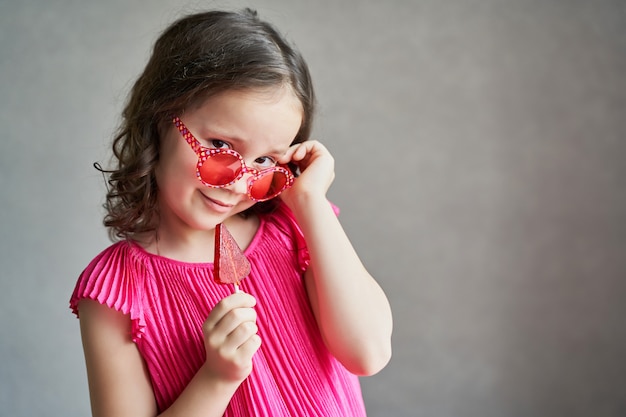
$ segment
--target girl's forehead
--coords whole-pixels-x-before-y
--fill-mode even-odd
[[[303,118],[303,107],[292,89],[282,88],[243,90],[230,90],[208,97],[200,104],[188,110],[180,117],[191,131],[201,139],[209,139],[209,135],[218,135],[210,139],[232,140],[246,144],[255,143],[269,145],[275,148],[287,148],[299,131]]]

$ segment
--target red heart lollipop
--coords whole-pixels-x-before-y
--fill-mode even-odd
[[[224,224],[217,224],[215,231],[214,277],[216,282],[222,284],[234,284],[237,292],[238,290],[238,285],[241,280],[245,279],[250,272],[250,263]]]

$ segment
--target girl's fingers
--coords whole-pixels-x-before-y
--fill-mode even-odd
[[[252,357],[260,346],[261,340],[257,333],[258,329],[256,322],[257,316],[253,307],[257,301],[251,296],[244,293],[237,293],[223,299],[216,305],[203,325],[206,355],[206,365],[216,374],[230,380],[236,380],[244,378],[252,371]]]
[[[221,346],[227,351],[237,351],[254,336],[258,336],[258,328],[255,322],[245,322],[236,327],[226,338]]]
[[[252,334],[256,333],[257,329],[256,322],[256,312],[251,308],[237,308],[228,313],[211,329],[205,329],[205,336],[209,345],[215,347],[228,344],[230,349],[234,349],[242,343]]]
[[[261,339],[258,334],[254,334],[250,337],[243,343],[238,347],[238,353],[244,360],[249,361],[256,352],[261,346]]]
[[[293,162],[299,167],[301,174],[308,170],[315,172],[314,176],[321,177],[327,176],[334,171],[334,159],[328,150],[320,143],[316,141],[308,141],[293,146],[279,161],[281,163]]]
[[[297,196],[306,194],[320,196],[325,196],[334,179],[334,158],[323,144],[317,141],[311,140],[299,144],[293,145],[279,162],[282,163],[292,162],[298,166],[300,174],[294,183],[292,187],[286,190],[281,194],[281,198],[288,206],[293,207],[297,200]]]
[[[312,149],[313,143],[314,142],[309,142],[311,143],[304,143],[297,147],[294,152],[292,158],[294,160],[299,161],[303,160]]]
[[[224,317],[230,312],[238,308],[253,308],[256,304],[256,299],[250,295],[242,292],[230,295],[219,302],[211,311],[204,323],[203,328],[204,332],[207,333],[214,331],[213,330]]]
[[[240,294],[234,294],[220,301],[211,312],[208,317],[203,326],[203,331],[207,348],[214,349],[219,349],[223,347],[227,349],[235,349],[253,334],[257,333],[256,320],[257,316],[256,311],[252,308],[256,301],[253,297],[247,294],[242,293]]]
[[[320,142],[313,140],[310,140],[291,146],[288,150],[279,160],[280,163],[297,162],[304,160],[308,156],[327,154],[329,154],[327,150]]]

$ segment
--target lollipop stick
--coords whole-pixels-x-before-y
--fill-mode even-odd
[[[235,293],[239,293],[243,291],[240,288],[238,283],[234,283],[234,291]]]

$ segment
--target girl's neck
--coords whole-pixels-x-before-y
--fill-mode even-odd
[[[215,229],[207,230],[188,230],[183,233],[178,228],[175,233],[163,225],[143,241],[138,241],[147,252],[182,262],[201,263],[213,262],[215,238]],[[234,216],[223,222],[243,250],[248,247],[257,232],[260,222],[257,216],[242,217]]]

